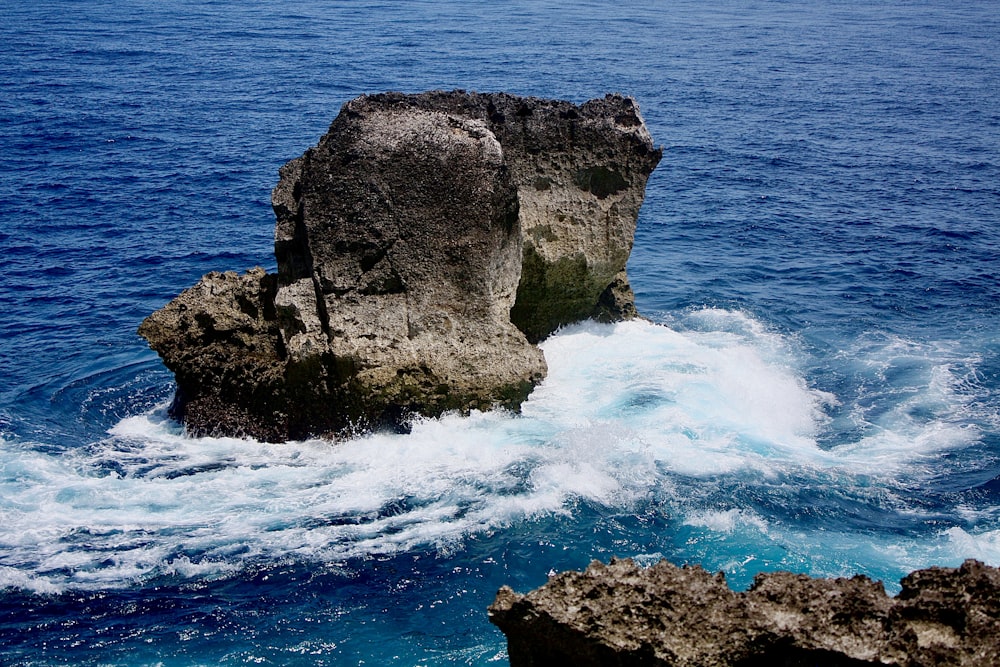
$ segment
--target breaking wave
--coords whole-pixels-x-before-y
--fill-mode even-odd
[[[645,321],[569,326],[543,343],[550,373],[517,414],[497,412],[417,420],[409,434],[374,434],[344,442],[309,441],[274,444],[227,438],[188,438],[162,407],[120,421],[97,443],[59,453],[14,439],[0,443],[3,476],[0,504],[0,585],[43,593],[128,586],[157,578],[210,579],[229,576],[256,562],[288,560],[336,564],[367,556],[429,549],[443,554],[461,548],[465,539],[545,517],[572,517],[593,511],[641,514],[654,504],[665,518],[649,528],[653,550],[619,554],[651,559],[664,555],[723,569],[739,584],[761,569],[809,564],[817,573],[840,573],[853,567],[879,574],[969,556],[1000,564],[1000,531],[974,527],[996,525],[997,504],[975,507],[975,522],[933,527],[939,512],[914,498],[903,479],[926,479],[948,451],[975,445],[981,437],[976,408],[974,358],[956,364],[955,351],[923,348],[901,341],[866,342],[843,354],[842,370],[871,379],[847,398],[812,385],[809,356],[793,338],[770,330],[746,313],[709,309],[691,312],[670,327]],[[829,435],[847,423],[864,425],[856,439],[832,445]],[[905,382],[892,373],[905,366]]]

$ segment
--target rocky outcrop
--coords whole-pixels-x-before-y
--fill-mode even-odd
[[[347,104],[319,145],[285,168],[273,197],[278,215],[276,243],[280,274],[276,302],[291,372],[299,379],[298,394],[308,394],[318,382],[328,387],[331,395],[308,397],[307,403],[334,401],[352,422],[363,422],[408,410],[434,415],[452,409],[486,408],[495,404],[516,407],[546,371],[542,355],[509,320],[519,279],[521,247],[517,195],[498,140],[481,121],[431,111],[386,105],[363,98]]]
[[[938,568],[916,571],[903,579],[900,595],[890,599],[881,584],[861,576],[845,579],[815,579],[786,572],[759,574],[749,591],[738,593],[729,589],[722,574],[713,575],[698,567],[677,567],[665,561],[643,570],[629,560],[613,560],[608,566],[595,562],[585,572],[568,572],[555,576],[544,586],[523,596],[504,586],[490,609],[490,619],[507,634],[511,667],[562,665],[616,667],[634,666],[695,667],[808,666],[812,667],[896,665],[908,667],[1000,665],[1000,570],[969,560],[957,569]]]
[[[257,267],[240,277],[232,272],[207,274],[193,287],[183,292],[166,306],[145,319],[138,330],[160,354],[168,368],[174,372],[177,389],[171,413],[188,424],[195,434],[251,435],[266,440],[280,440],[286,432],[285,367],[274,303],[277,284],[276,277]]]
[[[647,179],[662,157],[662,150],[655,147],[633,99],[614,94],[576,106],[570,102],[494,94],[432,92],[418,95],[386,94],[362,98],[364,106],[405,110],[422,110],[481,121],[501,144],[519,199],[519,221],[523,236],[523,269],[510,319],[533,341],[538,341],[565,324],[591,318],[613,322],[636,315],[632,291],[625,272]]]
[[[563,324],[587,318],[624,319],[636,313],[624,271],[647,178],[659,159],[633,100],[616,95],[582,104],[457,91],[366,96],[347,103],[317,146],[284,166],[272,195],[278,274],[211,274],[144,322],[140,330],[178,379],[174,412],[193,434],[245,435],[271,440],[335,434],[404,423],[409,415],[500,406],[516,409],[545,373],[544,357],[533,344]]]

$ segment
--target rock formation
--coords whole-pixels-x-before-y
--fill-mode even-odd
[[[139,331],[160,354],[168,368],[174,372],[177,390],[171,411],[174,417],[184,421],[193,433],[206,434],[252,435],[265,440],[280,440],[284,434],[285,372],[274,303],[277,284],[276,277],[257,267],[241,277],[234,273],[210,273],[167,305],[144,320]]]
[[[736,667],[767,666],[852,667],[891,665],[910,667],[1000,665],[1000,570],[969,560],[957,569],[933,568],[914,572],[902,580],[901,594],[890,599],[881,584],[862,576],[845,579],[815,579],[786,572],[759,574],[749,591],[738,593],[729,589],[722,574],[713,575],[699,567],[679,568],[665,561],[643,570],[629,560],[612,560],[608,566],[595,561],[586,571],[561,573],[537,590],[522,596],[502,587],[490,609],[490,619],[507,634],[511,666],[572,665],[579,667]]]
[[[503,94],[463,94],[434,92],[415,96],[388,94],[366,98],[367,103],[406,109],[422,109],[483,121],[501,143],[518,194],[523,242],[522,274],[511,318],[530,340],[539,341],[562,325],[590,318],[613,321],[635,316],[634,298],[625,273],[647,178],[661,159],[662,151],[655,148],[633,99],[614,94],[577,106],[565,101],[542,100]]]
[[[347,102],[319,144],[283,167],[274,192],[276,277],[257,269],[243,276],[213,273],[146,320],[139,330],[175,374],[178,390],[173,410],[192,434],[224,434],[281,440],[402,424],[412,412],[434,416],[446,411],[502,406],[515,410],[545,373],[545,362],[535,343],[564,324],[592,317],[608,321],[636,314],[625,271],[646,180],[660,158],[632,99],[615,95],[583,104],[458,91],[366,96]]]

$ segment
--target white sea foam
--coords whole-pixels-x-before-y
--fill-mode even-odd
[[[925,423],[922,433],[912,421],[899,434],[886,427],[878,440],[825,451],[816,444],[835,398],[810,387],[798,368],[799,354],[789,341],[742,313],[708,310],[693,315],[698,326],[682,331],[641,321],[607,325],[588,323],[567,328],[543,343],[550,373],[517,415],[496,412],[418,420],[409,435],[375,434],[345,442],[314,441],[273,444],[226,438],[189,438],[160,411],[120,421],[103,441],[61,456],[35,450],[27,443],[1,443],[0,584],[45,593],[69,587],[94,588],[121,586],[156,576],[221,577],[259,559],[293,558],[337,563],[351,558],[419,549],[449,550],[469,536],[540,517],[572,513],[580,501],[625,512],[652,496],[670,497],[674,480],[784,474],[790,471],[850,485],[858,472],[868,476],[917,437],[922,452],[959,445],[970,436],[957,424]],[[704,508],[682,503],[672,506],[683,525],[727,538],[791,544],[798,538],[749,509]],[[948,537],[995,559],[997,537],[988,533],[974,538],[959,530]],[[912,399],[949,402],[946,377]],[[748,562],[736,553],[732,568]],[[816,550],[830,545],[814,540]]]
[[[749,529],[758,531],[766,534],[769,523],[751,511],[740,509],[731,509],[723,511],[696,511],[687,516],[684,521],[685,525],[704,527],[716,532],[731,533],[739,529]]]
[[[943,535],[947,540],[945,548],[952,560],[972,558],[996,565],[1000,564],[1000,530],[991,530],[971,533],[959,527],[954,527],[944,531]]]
[[[855,382],[862,388],[850,410],[852,422],[866,434],[857,441],[840,446],[838,454],[846,461],[873,468],[885,474],[896,474],[905,469],[911,474],[933,474],[941,451],[963,447],[982,439],[984,424],[993,429],[1000,425],[995,415],[985,412],[984,389],[978,377],[979,354],[966,352],[955,344],[941,341],[920,343],[893,336],[867,336],[839,354],[840,361],[856,376]]]
[[[758,458],[814,456],[820,454],[814,439],[826,418],[822,408],[833,397],[810,389],[794,369],[789,351],[781,349],[778,336],[758,330],[747,317],[730,314],[725,329],[684,333],[642,322],[630,322],[608,327],[586,324],[566,329],[561,336],[550,338],[543,347],[550,366],[550,380],[525,407],[525,414],[550,422],[571,420],[589,426],[598,423],[613,423],[676,471],[691,474],[715,474],[733,468],[756,464]],[[735,318],[752,332],[729,331]]]

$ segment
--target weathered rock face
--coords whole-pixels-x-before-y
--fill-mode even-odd
[[[381,108],[423,110],[481,121],[500,142],[517,192],[520,207],[519,220],[523,236],[523,266],[511,319],[534,343],[556,330],[559,326],[589,318],[614,321],[635,316],[634,298],[625,273],[647,179],[660,160],[663,150],[655,148],[633,99],[614,94],[578,106],[568,102],[494,94],[433,92],[418,95],[386,94],[363,98],[365,105]]]
[[[887,596],[881,584],[860,576],[849,579],[824,580],[783,572],[758,575],[752,588],[742,593],[731,592],[721,574],[713,575],[700,568],[679,568],[663,561],[646,570],[627,560],[613,560],[608,566],[595,562],[584,572],[562,573],[531,593],[520,596],[505,586],[490,609],[490,619],[507,634],[511,667],[562,665],[615,667],[636,666],[701,667],[806,666],[813,667],[895,665],[911,667],[1000,665],[1000,570],[970,560],[957,569],[933,568],[912,573],[902,580],[902,591],[895,599]]]
[[[390,94],[359,98],[346,104],[318,145],[284,166],[271,200],[276,214],[275,251],[279,269],[276,278],[256,270],[245,276],[211,274],[146,321],[139,330],[178,378],[176,409],[191,433],[240,435],[279,440],[398,424],[413,412],[429,415],[498,406],[516,409],[547,370],[540,350],[532,344],[563,324],[591,317],[620,320],[635,313],[624,270],[647,177],[659,159],[632,100],[615,95],[583,104],[459,92],[412,95]]]
[[[499,142],[482,122],[430,111],[381,105],[362,98],[347,104],[319,145],[285,168],[273,198],[279,215],[275,241],[280,273],[276,302],[297,396],[308,397],[321,377],[349,420],[359,422],[405,409],[434,415],[450,409],[485,408],[495,404],[516,407],[546,371],[542,355],[509,320],[521,271],[517,196]]]
[[[159,353],[167,367],[174,372],[178,390],[172,410],[175,416],[189,424],[195,434],[252,436],[267,440],[281,439],[287,429],[284,364],[274,306],[277,279],[258,267],[241,276],[232,272],[207,274],[193,287],[183,292],[166,306],[145,319],[138,331]]]

